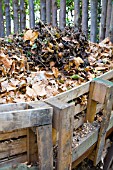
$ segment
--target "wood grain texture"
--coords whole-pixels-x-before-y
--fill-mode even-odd
[[[2,169],[6,166],[11,166],[12,168],[12,165],[18,165],[20,163],[25,163],[27,160],[27,154],[25,153],[26,154],[19,155],[15,157],[10,158],[12,159],[7,158],[1,161],[0,162],[0,170],[4,170]],[[9,169],[8,168],[8,170],[9,170]]]
[[[60,170],[64,170],[64,169],[66,170],[71,169],[72,157],[72,144],[73,128],[73,120],[74,110],[74,106],[69,106],[67,107],[68,106],[64,107],[64,108],[60,110],[59,115],[59,130],[58,147],[57,169]]]
[[[22,130],[17,130],[9,132],[6,133],[5,131],[5,133],[1,132],[0,133],[0,141],[12,139],[16,138],[15,139],[23,136],[27,136],[27,129],[20,129]]]
[[[39,167],[40,170],[53,170],[53,152],[52,137],[52,125],[44,125],[46,126],[41,126],[36,128],[37,136],[38,151]]]
[[[17,140],[11,140],[0,143],[0,159],[7,158],[8,157],[9,159],[9,157],[23,153],[27,151],[27,147],[26,142],[27,144],[27,138],[25,137],[26,138],[21,138]]]
[[[34,109],[22,110],[14,111],[4,112],[0,112],[0,131],[10,131],[18,129],[30,127],[43,125],[47,124],[51,124],[52,120],[52,108],[45,108],[47,109],[40,108],[36,109],[38,108]]]
[[[79,156],[80,157],[92,146],[97,142],[98,138],[99,131],[99,127],[96,127],[98,128],[94,128],[96,129],[94,130],[85,137],[81,139],[81,141],[79,142],[77,147],[75,148],[73,148],[72,161],[73,162],[75,162],[78,158],[79,160]],[[112,130],[113,125],[113,111],[111,114],[109,125],[107,129],[107,131],[108,133],[111,128]]]
[[[91,82],[90,84],[89,93],[89,97],[87,102],[87,106],[86,119],[86,123],[87,121],[92,123],[94,120],[96,112],[97,102],[92,99],[93,97],[94,90],[95,84],[95,82]],[[97,92],[98,94],[98,91]]]
[[[98,139],[97,147],[95,155],[94,164],[95,165],[96,165],[100,162],[102,153],[104,148],[105,143],[105,139],[107,131],[107,129],[109,126],[109,125],[111,114],[113,102],[113,82],[111,86],[107,88],[107,90],[105,98],[103,113],[103,118],[102,120],[100,129]]]
[[[36,163],[38,160],[38,152],[37,141],[37,137],[35,133],[36,132],[32,132],[34,131],[30,128],[27,128],[27,160],[30,164],[32,162]]]

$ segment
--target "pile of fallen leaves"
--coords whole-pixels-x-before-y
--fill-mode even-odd
[[[75,33],[74,28],[67,28],[62,32],[57,28],[53,28],[49,26],[46,26],[41,23],[40,22],[34,30],[26,30],[20,34],[15,34],[0,40],[0,103],[7,103],[27,101],[34,101],[47,98],[54,96],[62,92],[66,91],[83,83],[91,79],[104,73],[113,68],[113,63],[112,59],[113,55],[113,48],[108,38],[99,44],[93,43],[88,42],[85,37],[81,32]]]

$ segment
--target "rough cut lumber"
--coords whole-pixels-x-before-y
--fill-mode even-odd
[[[38,162],[38,151],[37,142],[37,138],[35,133],[31,128],[27,128],[27,159],[28,163],[34,162]]]
[[[17,130],[9,132],[6,133],[5,131],[5,133],[1,132],[0,133],[0,141],[11,139],[15,139],[23,136],[27,136],[27,129],[20,129],[22,130]]]
[[[7,107],[3,108],[5,107],[2,105],[0,106],[2,109],[2,112],[0,112],[0,131],[6,132],[4,131],[10,131],[18,129],[30,127],[37,126],[45,125],[53,123],[52,122],[52,109],[51,107],[46,105],[46,108],[41,107],[40,105],[34,104],[28,105],[28,107],[25,111],[23,107],[23,110],[11,110],[11,106],[13,109],[13,104],[4,105]],[[18,108],[18,104],[14,105],[14,106]],[[11,111],[6,111],[7,109],[7,108]],[[32,106],[32,110],[31,108]],[[19,105],[20,107],[20,104]],[[4,111],[3,109],[4,108]]]
[[[100,88],[101,88],[100,91],[101,93],[103,92],[103,96],[104,100],[99,97],[97,95],[96,98],[97,99],[101,102],[102,102],[102,99],[104,103],[103,112],[103,119],[101,123],[98,139],[96,151],[95,155],[94,164],[95,165],[96,165],[100,162],[102,153],[104,148],[105,142],[105,140],[107,129],[108,128],[111,115],[112,108],[113,102],[113,83],[112,83],[108,81],[103,81],[99,80]],[[107,87],[106,88],[104,87],[105,90],[103,90],[103,85]],[[104,93],[105,91],[105,95],[104,97]],[[101,91],[102,88],[103,91]],[[98,86],[99,88],[99,85]]]
[[[17,155],[22,153],[27,152],[27,147],[26,142],[27,144],[27,138],[25,137],[26,138],[21,138],[17,140],[10,140],[12,141],[8,140],[10,141],[1,142],[0,145],[0,159],[2,159],[13,156],[13,155]]]
[[[73,126],[74,108],[74,104],[63,103],[58,100],[53,100],[52,103],[48,103],[52,106],[53,106],[54,113],[53,116],[53,127],[56,129],[57,133],[58,148],[58,152],[57,169],[60,170],[64,170],[71,168],[72,156],[72,144]]]
[[[39,169],[42,170],[53,170],[53,156],[52,141],[52,125],[44,125],[46,126],[41,126],[36,128],[37,137],[38,151]]]
[[[90,133],[89,133],[87,137],[82,138],[82,140],[80,141],[78,146],[74,149],[73,150],[72,158],[72,162],[74,162],[81,156],[86,152],[87,152],[87,150],[91,147],[97,142],[98,138],[99,131],[99,127],[96,127],[98,128],[94,128],[96,129],[94,130]],[[113,126],[113,113],[112,111],[111,116],[108,128],[107,129],[107,133]]]
[[[8,158],[4,160],[0,161],[0,170],[3,170],[3,168],[7,170],[10,170],[8,169],[10,165],[11,168],[12,166],[13,165],[18,165],[20,163],[25,163],[27,160],[27,154],[25,153],[26,154],[18,155],[15,157],[11,159],[8,159]]]

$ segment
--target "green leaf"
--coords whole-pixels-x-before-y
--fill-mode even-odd
[[[72,79],[77,80],[81,77],[77,74],[75,74],[71,76]]]
[[[37,47],[37,45],[35,44],[33,44],[31,49],[36,49]]]

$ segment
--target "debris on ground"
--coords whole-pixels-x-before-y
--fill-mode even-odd
[[[113,68],[113,63],[112,59],[113,55],[113,48],[108,38],[99,44],[88,42],[85,37],[81,32],[75,33],[73,28],[67,28],[62,32],[57,28],[50,27],[39,23],[35,29],[33,30],[26,29],[23,33],[19,34],[15,34],[0,40],[0,103],[10,103],[26,101],[31,101],[42,100],[51,96],[54,96],[60,93],[68,90],[86,82],[108,71]]]

